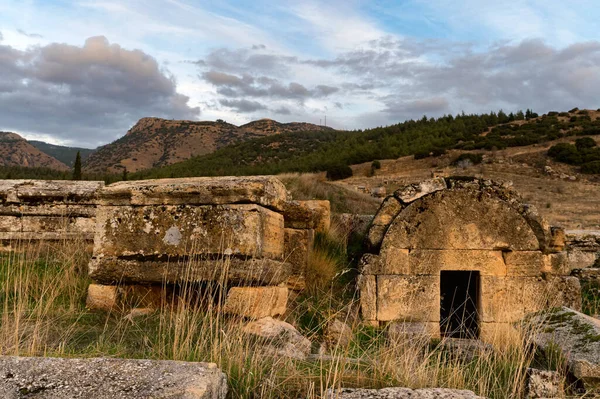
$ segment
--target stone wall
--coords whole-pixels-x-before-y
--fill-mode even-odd
[[[288,288],[302,289],[306,266],[316,231],[329,229],[330,219],[329,201],[293,201],[280,181],[273,177],[234,177],[169,179],[115,183],[99,191],[93,256],[88,270],[94,282],[89,289],[88,306],[107,309],[120,306],[122,292],[135,291],[141,286],[214,281],[229,287],[223,310],[228,313],[254,318],[279,315],[286,310]]]
[[[565,239],[567,247],[569,262],[573,268],[580,269],[590,267],[600,258],[600,231],[572,230],[567,230],[565,233]]]
[[[563,241],[557,231],[551,229],[532,207],[524,204],[511,187],[486,180],[455,178],[437,178],[420,183],[403,187],[384,200],[367,233],[368,253],[362,258],[359,282],[363,317],[373,323],[401,322],[411,324],[407,329],[425,331],[434,336],[440,336],[440,276],[442,271],[474,271],[479,273],[480,282],[477,315],[480,334],[484,340],[495,331],[521,319],[526,314],[546,307],[566,304],[576,309],[580,307],[579,284],[577,279],[571,276]]]
[[[0,180],[0,248],[10,250],[26,243],[34,242],[64,240],[82,240],[91,243],[94,237],[97,194],[105,183],[97,181],[52,181],[30,180]]]

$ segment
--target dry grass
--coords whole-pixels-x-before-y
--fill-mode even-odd
[[[527,336],[517,329],[500,336],[492,350],[476,352],[470,361],[456,357],[446,350],[443,342],[433,344],[426,340],[403,337],[389,338],[385,329],[378,329],[362,324],[359,320],[356,293],[343,283],[344,265],[336,255],[334,233],[314,256],[315,268],[320,270],[322,281],[316,282],[311,291],[298,299],[288,319],[314,342],[324,341],[327,326],[334,318],[348,322],[353,332],[349,344],[333,341],[328,344],[331,357],[313,361],[302,361],[262,355],[260,344],[244,335],[242,328],[246,322],[237,318],[227,317],[218,312],[220,286],[216,283],[212,286],[185,285],[179,288],[178,297],[150,315],[129,320],[120,311],[107,314],[89,312],[84,305],[88,280],[85,267],[87,258],[81,246],[73,249],[73,244],[63,243],[55,247],[34,247],[0,257],[1,306],[0,349],[1,354],[29,356],[35,355],[77,357],[105,356],[215,362],[227,374],[232,398],[319,398],[328,388],[401,386],[414,387],[443,387],[469,389],[489,398],[517,398],[522,396],[525,369],[534,360]]]

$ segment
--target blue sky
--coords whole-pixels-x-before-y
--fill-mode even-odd
[[[451,0],[411,1],[244,1],[140,0],[24,1],[0,0],[0,130],[14,131],[25,136],[65,144],[92,147],[117,139],[142,116],[206,120],[223,119],[239,125],[265,116],[281,121],[304,121],[316,123],[326,115],[330,125],[345,129],[364,128],[395,123],[406,119],[450,113],[531,108],[539,112],[579,107],[598,108],[600,84],[600,9],[595,1],[501,1]]]

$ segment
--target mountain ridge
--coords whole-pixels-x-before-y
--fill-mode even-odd
[[[6,166],[10,167],[14,166],[36,168],[48,168],[63,171],[69,170],[68,166],[62,162],[37,148],[24,138],[16,133],[0,131],[0,166]]]

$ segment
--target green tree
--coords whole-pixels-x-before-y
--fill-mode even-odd
[[[82,180],[82,165],[80,152],[78,150],[76,157],[73,170],[72,180]]]
[[[128,173],[127,168],[124,168],[122,174],[121,180],[123,181],[127,181],[128,179]]]

